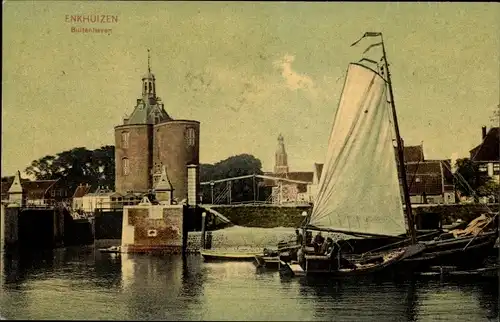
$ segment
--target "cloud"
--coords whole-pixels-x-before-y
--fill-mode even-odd
[[[298,73],[292,69],[292,63],[295,59],[295,56],[286,54],[283,58],[274,62],[275,67],[281,70],[282,75],[285,80],[287,88],[294,91],[300,89],[308,89],[314,91],[315,85],[311,77],[303,74]]]
[[[198,73],[197,78],[202,78],[206,81],[188,81],[184,90],[193,92],[193,104],[214,100],[216,96],[221,100],[217,103],[236,112],[246,109],[265,108],[271,106],[276,106],[295,104],[297,97],[289,93],[298,91],[313,105],[328,103],[335,99],[340,89],[342,76],[336,75],[321,75],[315,80],[307,74],[300,73],[294,70],[292,64],[296,57],[288,54],[274,61],[266,73],[257,73],[250,67],[246,66],[230,67],[219,64],[212,64],[205,66],[204,70]],[[201,91],[201,83],[206,87]],[[277,69],[281,75],[277,74]]]

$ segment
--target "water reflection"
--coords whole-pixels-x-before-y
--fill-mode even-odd
[[[153,257],[145,255],[127,255],[117,256],[96,252],[91,248],[68,248],[54,251],[3,257],[1,263],[1,280],[0,315],[17,319],[76,319],[177,320],[294,320],[369,321],[373,320],[394,321],[423,321],[436,319],[477,320],[495,319],[498,315],[498,285],[496,280],[454,281],[424,280],[404,281],[388,281],[363,279],[342,281],[304,278],[300,279],[281,279],[276,272],[256,271],[252,263],[204,263],[199,255]]]

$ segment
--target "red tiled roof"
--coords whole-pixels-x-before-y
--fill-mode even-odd
[[[44,199],[46,193],[48,189],[49,189],[59,180],[39,180],[35,181],[26,181],[21,183],[23,189],[23,193],[27,194],[28,199]]]
[[[404,158],[405,162],[413,162],[424,161],[423,145],[418,145],[420,146],[405,146],[404,149]]]
[[[90,191],[91,187],[90,185],[79,185],[76,189],[73,195],[73,198],[79,198],[84,196],[85,195]]]
[[[447,164],[449,167],[449,160],[434,160],[432,161],[414,162],[406,163],[407,183],[408,181],[410,195],[419,195],[423,194],[432,195],[442,195],[444,187],[447,191],[453,190],[453,176],[446,166]]]
[[[498,161],[500,156],[499,151],[499,131],[498,126],[490,129],[487,133],[485,138],[484,138],[482,143],[474,148],[470,152],[470,157],[472,161],[484,162],[487,161]]]

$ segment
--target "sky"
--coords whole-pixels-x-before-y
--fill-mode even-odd
[[[272,170],[278,134],[284,135],[290,171],[313,171],[313,162],[324,162],[330,132],[348,64],[359,60],[370,41],[366,39],[356,47],[349,46],[367,31],[383,32],[391,72],[401,134],[407,145],[423,144],[426,159],[437,159],[468,156],[468,151],[481,142],[481,126],[493,126],[492,116],[500,101],[500,18],[500,3],[407,3],[195,2],[94,2],[10,1],[3,1],[2,74],[2,136],[1,171],[3,176],[25,169],[33,160],[76,147],[96,148],[114,143],[114,126],[122,124],[123,117],[132,112],[137,98],[141,96],[141,77],[147,70],[147,48],[151,49],[152,70],[156,77],[157,93],[165,103],[165,109],[174,118],[201,121],[200,148],[200,163],[213,163],[241,153],[250,153],[262,161],[264,170]],[[117,23],[66,22],[66,15],[117,15]],[[102,33],[72,32],[71,27],[107,28],[112,32]]]

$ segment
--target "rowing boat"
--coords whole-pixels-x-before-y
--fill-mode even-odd
[[[213,250],[201,250],[200,253],[203,257],[205,261],[254,261],[256,255],[262,255],[262,252],[239,252],[235,251]]]

